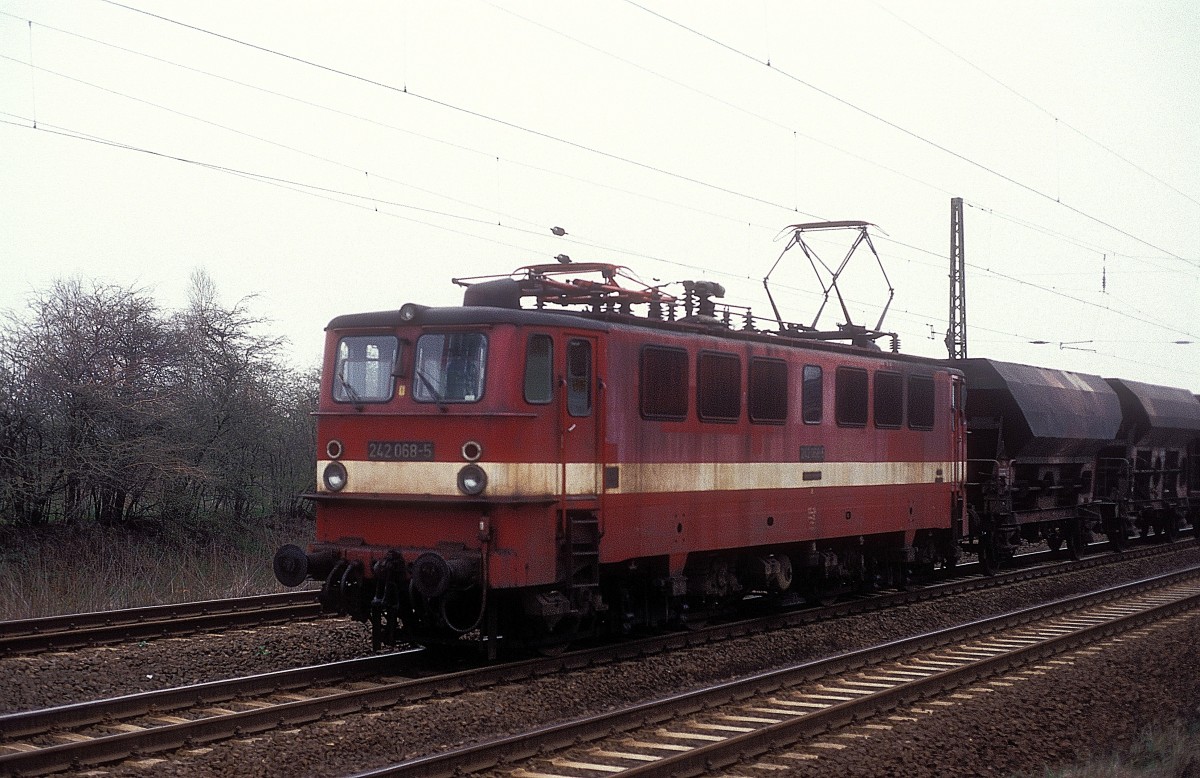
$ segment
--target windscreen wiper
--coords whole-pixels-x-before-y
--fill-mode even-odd
[[[352,402],[356,411],[361,412],[364,410],[364,402],[361,397],[351,384],[345,379],[344,370],[336,374],[341,387]]]

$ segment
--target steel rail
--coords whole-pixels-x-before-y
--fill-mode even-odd
[[[0,733],[5,741],[45,734],[55,730],[78,728],[103,722],[112,723],[152,714],[161,714],[195,706],[212,705],[247,696],[291,691],[317,685],[329,685],[372,677],[404,674],[403,662],[424,652],[422,648],[405,651],[220,680],[187,686],[142,692],[110,698],[0,715]]]
[[[218,629],[315,617],[321,615],[316,590],[302,590],[282,593],[95,612],[8,621],[0,621],[0,655],[62,649]]]
[[[355,778],[452,776],[499,768],[511,768],[515,762],[725,705],[731,705],[835,674],[909,656],[915,652],[937,648],[1136,595],[1146,591],[1200,577],[1200,565],[1189,569],[1017,611],[1004,615],[716,685],[479,744],[419,758],[356,774]],[[890,709],[906,701],[1002,671],[1008,667],[1095,640],[1200,605],[1200,592],[1178,601],[1110,621],[987,660],[981,660],[907,684],[747,733],[620,772],[633,775],[695,775],[764,752],[781,741],[793,742],[809,733],[819,733],[861,717],[869,710]]]
[[[1194,593],[1183,598],[1050,639],[991,658],[979,660],[866,696],[772,725],[622,772],[624,776],[647,778],[667,776],[696,776],[741,762],[745,760],[895,708],[904,704],[933,696],[1084,646],[1091,645],[1109,637],[1131,631],[1146,624],[1167,619],[1179,613],[1200,607],[1200,593]]]
[[[257,709],[217,715],[179,723],[62,744],[0,756],[0,773],[37,774],[112,762],[137,754],[155,753],[275,728],[407,703],[435,696],[509,683],[585,667],[606,664],[778,629],[986,588],[1092,567],[1143,555],[1136,551],[1120,555],[1104,555],[1062,565],[1011,571],[991,577],[982,576],[916,590],[886,594],[840,603],[831,607],[790,612],[575,651],[559,656],[465,670],[423,679],[398,681],[363,690],[342,691]],[[205,704],[208,700],[194,686],[100,701],[85,718],[108,705],[114,719],[122,717],[121,710],[135,710],[143,700],[159,693],[163,701],[192,699],[194,704]],[[41,720],[43,727],[56,709],[61,713],[87,711],[88,702],[77,705],[11,715],[10,722]],[[1185,543],[1147,548],[1144,555],[1186,549]],[[37,727],[21,724],[32,732]]]

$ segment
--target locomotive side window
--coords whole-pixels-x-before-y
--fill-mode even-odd
[[[822,368],[817,365],[805,365],[803,369],[802,392],[802,416],[805,424],[819,424],[823,417],[823,375]]]
[[[648,346],[641,351],[639,377],[640,407],[642,416],[646,418],[669,420],[684,420],[688,412],[688,354],[683,349]]]
[[[915,429],[932,429],[935,421],[934,382],[932,376],[909,376],[908,381],[908,399],[907,406],[909,427]]]
[[[837,423],[844,426],[865,426],[867,421],[869,392],[867,370],[858,368],[838,367],[835,376],[835,415]]]
[[[591,388],[592,358],[591,342],[580,339],[573,339],[568,342],[566,358],[567,364],[567,409],[571,416],[580,417],[590,415],[592,400]]]
[[[787,363],[776,359],[754,358],[750,360],[748,395],[748,412],[751,421],[757,423],[781,423],[786,421],[788,406],[788,376]]]
[[[483,395],[487,350],[487,336],[481,333],[443,333],[439,334],[424,334],[417,340],[414,360],[413,397],[417,402],[446,403],[458,403],[477,402]]]
[[[524,397],[527,402],[533,404],[545,404],[551,402],[553,382],[553,358],[552,353],[553,341],[549,335],[541,334],[532,334],[527,341],[524,381]]]
[[[333,400],[342,403],[384,402],[391,399],[394,389],[394,371],[398,354],[398,338],[389,335],[346,336],[338,342],[332,389]]]
[[[876,372],[874,378],[874,422],[876,427],[884,427],[897,428],[902,425],[904,408],[903,397],[903,379],[900,374],[889,372]]]
[[[703,352],[698,356],[697,369],[698,416],[701,420],[712,421],[735,421],[740,417],[741,382],[740,360],[736,355],[710,352]]]

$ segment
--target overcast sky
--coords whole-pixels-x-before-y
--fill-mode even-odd
[[[869,220],[895,297],[882,329],[899,331],[904,351],[945,357],[950,197],[965,198],[969,354],[1200,389],[1200,5],[1191,0],[1039,2],[663,2],[325,2],[0,1],[0,309],[18,309],[57,278],[79,276],[146,288],[168,309],[184,305],[191,271],[206,269],[227,305],[255,294],[251,307],[291,342],[290,358],[300,368],[317,363],[324,324],[337,314],[462,300],[449,278],[503,272],[560,255],[625,264],[649,281],[709,278],[727,286],[729,300],[769,314],[761,282],[784,245],[775,238],[788,224],[824,219]],[[789,254],[772,282],[785,317],[809,324],[821,302],[819,284],[802,256]],[[859,254],[844,286],[856,323],[875,324],[888,288],[872,258]],[[812,245],[834,264],[847,248],[828,234]]]

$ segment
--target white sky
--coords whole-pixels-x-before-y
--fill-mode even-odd
[[[1191,0],[1031,2],[682,2],[415,2],[339,3],[127,0],[129,5],[199,30],[100,0],[0,0],[0,308],[22,309],[30,294],[72,274],[146,288],[168,309],[184,305],[190,272],[207,269],[226,303],[257,294],[251,309],[273,321],[271,332],[289,337],[299,368],[317,363],[324,324],[341,313],[461,301],[449,277],[501,273],[558,255],[626,264],[646,279],[710,278],[727,286],[729,300],[769,315],[761,281],[783,246],[773,239],[785,225],[817,218],[870,220],[896,296],[883,329],[899,331],[905,351],[944,358],[948,308],[949,199],[965,198],[969,354],[1200,389],[1200,5]],[[808,324],[820,303],[816,281],[800,254],[790,254],[772,282],[785,317]],[[874,324],[887,288],[863,254],[845,289],[858,323]],[[840,261],[845,246],[823,237],[815,246],[829,262]],[[63,136],[83,134],[165,155],[157,156]]]

